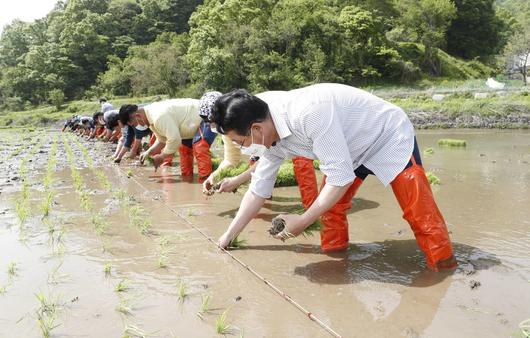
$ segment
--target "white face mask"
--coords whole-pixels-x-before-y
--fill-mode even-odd
[[[148,129],[149,127],[146,125],[139,125],[135,126],[136,129],[140,131],[144,131]]]
[[[255,156],[258,157],[264,156],[263,155],[267,149],[266,145],[260,144],[255,144],[253,140],[253,134],[251,129],[252,144],[248,147],[242,147],[241,150],[242,154],[253,157]],[[262,143],[264,143],[264,134],[262,138]]]

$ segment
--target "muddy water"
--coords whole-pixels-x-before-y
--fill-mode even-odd
[[[242,193],[203,197],[199,183],[183,181],[174,167],[155,173],[152,169],[123,165],[121,170],[113,166],[104,166],[104,172],[113,185],[111,192],[105,190],[85,161],[78,146],[70,141],[80,171],[91,197],[93,212],[83,211],[67,165],[63,145],[59,145],[57,169],[52,187],[55,202],[49,218],[56,230],[50,234],[38,206],[43,197],[41,180],[45,170],[49,145],[30,162],[32,215],[21,228],[14,212],[13,199],[20,195],[20,181],[12,179],[26,151],[2,163],[0,205],[0,287],[5,286],[5,292],[0,295],[0,337],[41,337],[36,323],[37,293],[43,292],[58,303],[52,336],[77,337],[120,337],[127,326],[134,325],[157,337],[216,337],[215,320],[226,309],[232,335],[250,337],[327,337],[327,333],[207,241],[190,224],[215,239],[223,232],[238,208]],[[460,266],[454,273],[435,274],[426,269],[423,258],[390,190],[385,188],[372,176],[362,186],[349,214],[351,246],[346,253],[331,255],[319,254],[319,236],[297,239],[282,243],[269,237],[266,231],[274,215],[292,210],[300,203],[297,187],[275,189],[273,198],[241,235],[247,242],[245,247],[232,252],[345,337],[387,336],[420,337],[494,337],[515,335],[520,321],[530,317],[530,211],[530,132],[461,131],[420,131],[418,139],[421,148],[434,147],[434,155],[423,155],[424,166],[440,178],[441,184],[433,188],[436,199],[448,223]],[[144,217],[153,221],[149,234],[143,235],[130,221],[131,207],[137,205],[146,210]],[[435,142],[442,137],[462,138],[468,141],[466,149],[440,148]],[[105,145],[81,142],[101,164],[110,151]],[[107,228],[103,236],[95,232],[89,216],[98,212],[106,219]],[[9,153],[20,141],[0,133],[1,154]],[[210,295],[212,312],[197,316],[203,295]],[[132,310],[128,316],[115,311],[121,299]],[[187,297],[179,301],[177,286],[182,280],[187,287]],[[8,262],[17,262],[16,276],[7,276]],[[117,293],[114,288],[122,279],[128,286],[127,290]],[[105,277],[104,264],[111,264],[111,275]],[[118,188],[124,189],[126,198],[115,197]],[[162,255],[166,269],[157,264]],[[164,250],[161,239],[169,241]],[[125,175],[130,168],[132,179]]]

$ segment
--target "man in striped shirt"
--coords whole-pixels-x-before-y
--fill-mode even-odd
[[[364,91],[340,84],[318,84],[286,92],[269,92],[253,96],[241,89],[224,95],[217,100],[212,110],[212,121],[220,132],[225,134],[242,147],[249,147],[248,151],[260,156],[258,167],[253,174],[250,188],[243,198],[239,211],[227,230],[219,239],[219,246],[225,247],[237,236],[256,214],[271,194],[279,167],[286,158],[299,156],[320,160],[320,169],[326,177],[318,198],[303,215],[283,215],[286,222],[285,230],[276,237],[284,240],[297,235],[322,215],[321,248],[326,252],[347,249],[349,240],[346,213],[357,190],[366,176],[373,173],[385,186],[390,184],[420,247],[426,255],[427,265],[434,270],[456,266],[451,243],[444,220],[435,203],[419,157],[412,124],[402,109]]]

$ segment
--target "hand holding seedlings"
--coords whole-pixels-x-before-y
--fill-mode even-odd
[[[203,191],[204,195],[211,196],[215,193],[230,192],[236,193],[237,191],[238,184],[234,184],[232,179],[230,178],[226,178],[221,181],[213,185],[208,189]]]
[[[301,234],[306,228],[308,226],[304,220],[301,215],[282,215],[275,217],[272,221],[273,226],[269,229],[269,233],[275,238],[284,241],[289,238],[293,238]]]
[[[320,221],[317,220],[309,225],[302,228],[301,233],[296,234],[296,231],[293,235],[293,232],[286,229],[286,221],[292,216],[301,216],[299,215],[281,215],[276,217],[272,221],[272,227],[268,229],[269,234],[275,238],[280,239],[284,241],[289,238],[293,238],[301,234],[306,237],[308,236],[312,236],[314,231],[320,231],[321,227]]]

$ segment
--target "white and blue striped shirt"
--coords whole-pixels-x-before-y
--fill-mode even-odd
[[[386,186],[403,170],[410,159],[414,145],[414,127],[402,109],[367,92],[353,87],[337,84],[318,84],[286,92],[278,91],[261,93],[256,95],[268,104],[273,121],[280,140],[262,156],[252,177],[250,188],[253,193],[264,198],[270,197],[273,189],[279,167],[285,159],[299,156],[320,160],[320,169],[327,177],[327,184],[334,186],[344,186],[353,181],[355,177],[354,170],[362,164],[371,170],[379,179]]]

